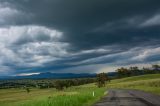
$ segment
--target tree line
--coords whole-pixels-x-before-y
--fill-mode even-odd
[[[54,87],[59,90],[63,90],[64,89],[72,86],[76,86],[85,84],[94,83],[96,81],[95,78],[84,78],[80,79],[74,79],[60,80],[56,80],[54,84],[55,84]]]
[[[153,74],[160,73],[160,65],[152,65],[151,67],[147,68],[143,67],[141,70],[140,68],[136,66],[127,68],[122,67],[117,69],[116,71],[117,73],[117,77],[120,78],[133,76],[147,74]]]
[[[38,80],[33,79],[29,79],[13,80],[0,80],[0,89],[16,88],[25,88],[23,89],[30,88],[37,88],[41,89],[50,88],[62,89],[67,88],[72,86],[76,86],[86,84],[95,82],[97,80],[94,78],[77,78],[73,79],[56,79],[58,80],[54,79],[36,79]]]

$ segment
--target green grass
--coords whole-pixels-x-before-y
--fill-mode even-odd
[[[98,88],[94,85],[96,84],[86,84],[88,85],[76,86],[78,87],[73,87],[66,89],[63,91],[58,91],[54,89],[42,89],[44,90],[36,89],[32,89],[30,93],[28,95],[25,90],[21,89],[8,89],[0,90],[0,106],[89,106],[96,102],[97,101],[103,96],[106,89],[107,88]],[[93,98],[92,94],[93,90],[95,92],[95,96]]]
[[[150,74],[146,75],[143,75],[130,77],[120,79],[112,80],[111,84],[112,83],[115,83],[128,82],[136,81],[145,80],[155,79],[160,78],[160,74]]]
[[[119,79],[113,80],[109,83],[108,83],[107,87],[108,89],[115,88],[130,89],[136,89],[145,91],[150,92],[156,94],[160,94],[160,74],[149,74],[151,75],[146,75],[131,77]]]
[[[136,89],[145,91],[157,94],[160,94],[160,74],[149,74],[151,75],[146,75],[131,77],[113,80],[109,83],[106,84],[108,85],[104,88],[97,88],[94,83],[79,86],[71,87],[62,91],[58,91],[55,89],[31,89],[31,92],[29,93],[25,92],[27,91],[23,89],[1,89],[0,92],[0,106],[90,106],[104,96],[104,91],[105,93],[106,89],[116,88],[127,89]],[[94,91],[95,93],[95,97],[92,96],[92,92]]]

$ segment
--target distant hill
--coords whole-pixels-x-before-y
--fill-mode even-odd
[[[19,76],[6,76],[0,77],[0,79],[63,79],[78,78],[91,78],[96,77],[96,73],[91,74],[89,73],[82,73],[78,74],[72,73],[57,73],[45,72],[47,73],[42,73],[33,75]],[[111,72],[106,74],[108,74],[108,75],[112,77],[116,75],[116,73],[115,72]]]
[[[19,76],[4,76],[0,78],[1,79],[62,79],[77,78],[83,78],[90,77],[94,77],[97,75],[95,74],[81,73],[81,74],[67,73],[57,73],[45,72],[47,73],[42,73],[34,75]]]

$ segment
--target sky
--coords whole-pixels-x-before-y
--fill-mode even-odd
[[[115,71],[118,67],[140,66],[138,67],[146,66],[146,67],[152,64],[160,64],[160,0],[0,0],[0,76],[13,75],[29,75],[43,72],[66,73],[87,73],[110,72]]]

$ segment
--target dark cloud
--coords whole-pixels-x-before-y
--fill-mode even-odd
[[[72,69],[76,67],[85,67],[92,64],[100,64],[121,65],[141,63],[154,62],[160,61],[159,54],[149,55],[143,57],[146,59],[140,60],[133,60],[129,58],[133,58],[142,53],[147,49],[148,54],[148,49],[158,51],[160,43],[160,33],[159,29],[160,25],[160,2],[151,0],[136,0],[132,1],[124,0],[81,0],[77,1],[73,0],[66,1],[66,0],[18,0],[15,3],[15,0],[0,0],[0,37],[4,40],[0,41],[1,44],[0,49],[4,49],[0,54],[0,58],[2,58],[0,62],[1,66],[7,66],[3,69],[8,70],[11,68],[15,70],[13,73],[29,72],[46,71],[62,70],[67,69]],[[3,58],[5,57],[9,60],[13,60],[18,57],[17,61],[7,61]],[[13,39],[4,37],[3,35],[13,36]],[[13,63],[18,63],[14,66]],[[5,34],[1,35],[3,31]],[[8,54],[3,53],[7,52]],[[139,48],[141,49],[134,49]],[[90,68],[85,69],[92,69]]]

